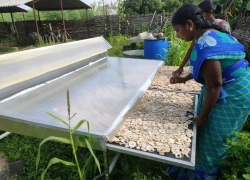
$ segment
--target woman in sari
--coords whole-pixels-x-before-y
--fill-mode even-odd
[[[184,83],[192,78],[203,85],[199,98],[197,115],[194,119],[198,127],[195,171],[191,171],[196,175],[191,178],[191,173],[184,175],[180,175],[178,179],[216,179],[220,172],[221,166],[221,161],[226,155],[228,149],[226,145],[226,138],[234,136],[234,132],[240,131],[250,112],[250,72],[247,61],[245,59],[244,46],[237,41],[232,35],[218,31],[220,28],[204,19],[201,10],[194,5],[186,4],[179,8],[173,16],[172,21],[172,25],[178,36],[180,38],[186,41],[194,41],[195,43],[190,58],[190,74],[185,77],[172,77],[169,83]]]
[[[204,0],[197,6],[201,9],[204,19],[205,19],[211,23],[216,25],[221,28],[222,31],[226,32],[231,33],[231,29],[230,24],[226,21],[222,19],[217,19],[215,18],[215,14],[219,13],[221,10],[220,6],[216,4],[215,3],[213,0]],[[190,58],[191,52],[194,46],[194,42],[192,42],[189,49],[188,49],[187,53],[184,58],[179,68],[172,73],[175,76],[179,76],[182,74],[183,70],[184,67],[189,60]]]
[[[219,5],[217,5],[212,1],[214,0],[204,0],[197,6],[201,9],[203,17],[208,21],[211,23],[221,27],[223,30],[229,33],[231,33],[231,29],[230,24],[226,21],[222,19],[215,18],[215,14],[216,14],[220,13],[221,9]]]

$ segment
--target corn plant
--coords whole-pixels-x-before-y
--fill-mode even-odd
[[[59,137],[51,136],[43,140],[39,145],[38,152],[36,160],[36,173],[37,173],[40,160],[40,153],[42,145],[46,142],[51,140],[71,145],[72,149],[72,153],[75,161],[73,162],[66,161],[59,158],[55,157],[51,159],[50,160],[46,168],[41,174],[41,180],[44,180],[46,173],[50,167],[54,164],[61,163],[67,166],[76,166],[80,180],[86,180],[86,169],[90,160],[91,156],[94,158],[96,166],[97,166],[100,173],[101,175],[101,171],[100,164],[93,151],[91,145],[90,141],[88,140],[91,140],[90,134],[88,137],[83,136],[79,137],[80,136],[73,137],[73,136],[77,129],[85,123],[87,124],[88,132],[89,135],[89,122],[86,120],[80,120],[78,124],[72,130],[70,123],[72,119],[75,115],[71,116],[70,107],[70,103],[69,92],[67,89],[67,97],[68,117],[68,123],[60,118],[46,111],[44,112],[46,113],[50,116],[67,126],[69,130],[69,138],[63,138]],[[84,165],[83,168],[81,168],[76,154],[79,144],[83,144],[87,146],[87,147],[90,152],[90,156],[86,160]]]

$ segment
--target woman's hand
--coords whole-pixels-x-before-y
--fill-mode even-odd
[[[198,115],[198,117],[197,115],[194,119],[194,122],[196,122],[196,125],[199,126],[204,126],[206,122],[206,118],[204,118]]]
[[[186,82],[186,78],[184,77],[171,77],[170,80],[171,85],[172,84],[181,83],[185,83]]]
[[[183,69],[184,68],[180,67],[178,69],[172,72],[172,75],[176,77],[178,77],[183,73]]]

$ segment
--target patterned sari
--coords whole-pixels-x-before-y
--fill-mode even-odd
[[[230,33],[231,35],[231,29],[230,24],[226,21],[222,19],[215,19],[213,23],[214,24],[221,27],[222,29]]]
[[[196,81],[203,84],[198,104],[198,114],[200,114],[203,106],[206,88],[206,85],[202,76],[202,72],[200,72],[200,68],[205,60],[218,60],[221,62],[223,83],[221,90],[220,96],[209,115],[204,127],[199,127],[197,136],[196,165],[196,173],[200,174],[200,179],[215,179],[221,168],[221,161],[225,156],[227,151],[226,140],[229,137],[234,137],[233,133],[241,130],[250,112],[250,70],[247,62],[245,59],[244,46],[237,41],[233,36],[216,31],[206,31],[196,42],[190,58],[191,73]]]

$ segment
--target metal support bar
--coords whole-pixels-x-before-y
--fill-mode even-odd
[[[2,139],[12,133],[10,132],[7,132],[3,133],[1,136],[0,134],[0,139]]]
[[[115,166],[121,154],[122,153],[116,153],[115,157],[114,157],[112,162],[109,167],[109,173],[111,173]]]

